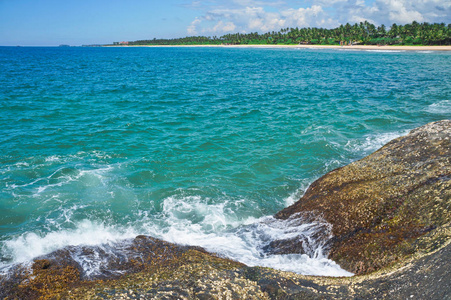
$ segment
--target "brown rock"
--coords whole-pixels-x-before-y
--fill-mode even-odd
[[[340,278],[306,276],[259,267],[251,267],[210,254],[201,248],[176,245],[146,236],[139,236],[129,242],[104,248],[95,246],[68,247],[36,259],[30,269],[25,265],[16,265],[9,274],[0,274],[0,299],[303,299],[451,299],[451,215],[451,164],[450,141],[451,121],[442,121],[429,124],[413,131],[407,136],[394,140],[375,153],[348,166],[332,171],[314,183],[299,202],[277,214],[281,219],[298,218],[292,222],[326,220],[333,225],[333,233],[331,257],[348,269],[360,274],[379,269],[371,274]],[[87,276],[73,256],[76,252],[79,258],[100,255],[104,264],[96,276]],[[291,239],[284,241],[274,241],[269,245],[273,253],[296,253],[305,241],[301,239]],[[328,227],[320,232],[330,232]],[[328,233],[316,239],[328,237]]]
[[[276,214],[276,218],[286,219],[299,212],[314,212],[320,215],[333,226],[333,236],[330,257],[346,269],[357,274],[367,273],[382,268],[418,251],[428,249],[435,243],[437,248],[447,239],[437,240],[417,239],[432,232],[451,221],[451,120],[444,120],[425,125],[412,131],[406,136],[395,139],[374,153],[365,158],[333,171],[320,178],[311,185],[305,194],[298,202]]]

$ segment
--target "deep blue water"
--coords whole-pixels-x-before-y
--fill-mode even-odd
[[[275,221],[270,216],[299,199],[310,183],[327,172],[371,153],[390,140],[426,123],[451,117],[451,52],[364,51],[301,49],[198,48],[28,48],[0,47],[0,266],[25,261],[67,245],[106,244],[145,234],[184,244],[197,245],[252,265],[265,265],[306,274],[333,275],[347,274],[330,261],[317,244],[311,255],[269,256],[261,248],[272,239],[304,230],[303,239],[314,226],[288,224]]]

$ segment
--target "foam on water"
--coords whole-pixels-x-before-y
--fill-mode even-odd
[[[309,185],[304,185],[306,186],[302,186],[297,190],[284,199],[285,207],[291,206],[293,204],[300,199],[308,186]]]
[[[425,110],[430,113],[437,114],[451,114],[451,100],[443,100],[436,103],[434,103],[428,106]]]
[[[391,50],[373,49],[375,50],[369,49],[371,50],[365,50],[363,51],[370,52],[387,53],[399,53],[406,52],[406,50]]]
[[[315,240],[317,233],[331,237],[331,226],[321,220],[311,221],[300,219],[277,220],[272,217],[264,217],[257,219],[251,217],[241,220],[227,209],[228,202],[210,205],[200,197],[189,197],[185,199],[170,197],[165,199],[163,212],[157,217],[141,213],[139,225],[131,224],[124,226],[112,226],[86,220],[76,223],[74,229],[65,229],[44,234],[26,233],[14,239],[3,242],[2,252],[16,263],[24,263],[34,258],[68,246],[95,246],[88,256],[76,248],[70,250],[72,256],[83,268],[87,276],[99,275],[107,262],[105,255],[120,255],[120,242],[141,234],[151,235],[176,244],[200,246],[211,252],[242,262],[250,266],[263,266],[310,275],[337,276],[351,276],[352,274],[343,270],[335,263],[327,258],[327,251],[324,247],[327,240]],[[296,239],[302,241],[305,254],[292,254],[282,255],[268,254],[266,249],[273,240],[288,240]],[[7,267],[11,263],[3,263],[2,268]]]
[[[296,51],[290,49],[184,48],[8,48],[0,47],[2,110],[0,126],[0,260],[3,266],[25,261],[65,246],[76,245],[70,250],[90,275],[103,268],[102,254],[119,255],[124,241],[141,233],[179,243],[200,246],[251,265],[262,265],[309,274],[324,275],[343,274],[339,268],[327,259],[327,242],[316,238],[319,232],[328,231],[326,223],[306,218],[302,224],[267,217],[296,202],[312,182],[329,171],[363,157],[408,130],[450,115],[449,84],[450,54],[442,51],[429,55],[412,51],[387,55],[363,52],[318,50]],[[271,242],[284,237],[301,241],[304,254],[274,255],[270,250]],[[99,255],[87,256],[78,252],[86,243],[97,249]]]
[[[406,50],[396,50],[378,49],[364,49],[354,48],[353,50],[352,46],[349,48],[336,48],[336,50],[340,51],[359,52],[364,52],[383,53],[395,53],[406,52]],[[346,47],[348,47],[347,45]]]
[[[60,187],[74,183],[84,182],[90,185],[104,184],[104,174],[112,170],[112,166],[101,166],[88,170],[82,168],[78,169],[75,167],[68,167],[64,166],[59,168],[50,175],[38,178],[28,183],[20,184],[6,184],[7,189],[16,190],[32,189],[33,197],[39,197],[40,195],[48,190],[53,194]],[[53,159],[47,160],[44,161],[53,163],[58,160]],[[22,164],[21,166],[29,167],[29,165]]]
[[[84,269],[87,276],[95,276],[101,273],[107,262],[105,255],[121,255],[117,247],[124,241],[141,234],[148,235],[178,244],[200,246],[211,252],[236,260],[251,266],[262,266],[309,275],[334,276],[351,276],[352,274],[342,269],[335,263],[327,258],[326,239],[316,239],[319,232],[332,238],[330,225],[318,219],[313,222],[303,218],[284,220],[277,220],[272,217],[257,217],[239,215],[242,207],[249,199],[235,199],[225,196],[220,199],[207,198],[197,195],[187,196],[185,192],[179,191],[177,196],[171,196],[162,200],[160,212],[152,212],[140,210],[135,213],[133,220],[125,224],[111,224],[107,221],[77,220],[74,216],[79,211],[89,207],[85,205],[74,205],[60,208],[59,216],[44,219],[48,231],[28,232],[2,242],[2,254],[8,261],[2,262],[1,267],[6,268],[13,263],[26,263],[34,258],[68,246],[95,246],[88,257],[81,250],[71,249],[71,255]],[[49,201],[61,201],[59,192],[63,193],[65,187],[72,184],[84,186],[104,185],[115,180],[110,177],[121,168],[121,164],[107,164],[88,167],[59,167],[47,176],[43,176],[24,184],[11,184],[7,189],[16,190],[31,188],[33,198],[43,198],[45,203]],[[407,132],[403,131],[369,136],[348,142],[344,149],[361,153],[372,152],[390,140]],[[274,240],[301,240],[304,254],[271,254],[267,249]],[[51,156],[42,160],[46,166],[72,163],[79,160],[81,156],[99,156],[79,152],[78,156],[66,157]],[[284,206],[289,206],[299,199],[308,186],[305,182],[284,200]],[[328,163],[332,166],[339,166],[344,163],[334,159]],[[30,168],[30,163],[21,163],[15,168]],[[68,223],[71,228],[65,228]],[[114,194],[114,190],[108,192]]]
[[[404,131],[390,132],[373,135],[367,135],[362,139],[358,139],[350,140],[346,143],[345,148],[349,151],[351,151],[359,153],[363,153],[367,155],[375,151],[392,140],[404,135],[408,134],[409,130],[402,130]]]
[[[188,199],[177,199],[169,198],[165,200],[165,221],[171,225],[164,228],[149,228],[148,233],[167,241],[185,245],[194,245],[203,247],[207,250],[244,263],[251,266],[265,266],[304,274],[332,276],[349,276],[353,274],[343,270],[332,261],[327,259],[327,249],[323,249],[325,241],[317,241],[314,237],[316,233],[327,231],[330,239],[330,226],[323,222],[309,222],[301,218],[285,220],[277,220],[272,217],[250,218],[239,220],[237,216],[227,211],[227,203],[219,205],[208,205],[200,198],[195,197]],[[295,239],[302,240],[307,254],[274,255],[268,254],[265,250],[273,240]],[[197,214],[197,222],[193,222],[192,214]]]
[[[65,230],[53,231],[45,234],[33,233],[35,232],[26,233],[14,239],[9,240],[2,242],[2,252],[8,257],[13,258],[13,263],[23,263],[31,260],[34,258],[68,246],[91,245],[97,245],[115,242],[127,238],[136,237],[136,233],[130,228],[116,228],[107,226],[87,220],[84,220],[76,224],[75,230]],[[3,263],[3,267],[11,263]]]

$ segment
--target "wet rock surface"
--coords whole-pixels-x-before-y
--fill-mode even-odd
[[[0,299],[33,299],[42,297],[52,298],[73,287],[102,280],[114,280],[120,278],[125,274],[129,275],[142,272],[168,264],[175,267],[180,259],[188,252],[193,251],[206,254],[203,248],[177,245],[147,236],[138,236],[134,239],[110,245],[74,247],[70,246],[41,257],[36,258],[30,266],[16,265],[6,275],[0,276]]]
[[[139,236],[123,243],[99,246],[67,247],[37,259],[30,265],[15,265],[7,275],[0,275],[0,299],[451,299],[451,214],[451,163],[450,137],[451,121],[442,121],[429,124],[412,131],[409,135],[394,140],[370,156],[327,174],[312,184],[302,199],[292,206],[278,213],[276,217],[296,222],[297,217],[306,219],[320,217],[333,227],[318,221],[318,226],[324,226],[324,237],[315,237],[331,249],[331,257],[347,269],[363,275],[343,278],[313,277],[259,267],[252,267],[211,254],[200,248],[176,245],[146,236]],[[309,253],[309,246],[304,238],[272,241],[264,251],[274,253]],[[335,237],[329,240],[331,229]]]
[[[450,299],[451,295],[451,260],[451,245],[448,241],[442,248],[425,255],[419,255],[382,271],[366,275],[342,278],[334,278],[306,276],[259,267],[251,267],[206,253],[200,249],[181,247],[179,256],[168,259],[164,258],[136,273],[130,273],[110,279],[82,280],[79,273],[74,273],[64,265],[51,267],[54,261],[36,260],[33,269],[33,276],[29,276],[16,281],[16,285],[5,286],[2,281],[2,298],[7,299],[438,299]],[[449,234],[451,228],[446,228]],[[5,294],[5,288],[9,290]]]
[[[451,222],[451,120],[445,120],[428,124],[414,130],[407,135],[393,140],[376,152],[361,160],[330,172],[313,183],[298,202],[278,213],[275,217],[284,219],[300,212],[315,212],[332,225],[333,238],[329,257],[338,263],[345,269],[357,274],[363,274],[380,269],[419,251],[425,251],[434,244],[440,244],[439,240],[417,239],[432,234],[433,231]],[[291,245],[296,248],[301,246]]]
[[[271,222],[273,227],[279,227],[284,226],[284,232],[285,238],[279,239],[272,237],[266,240],[263,236],[258,237],[263,241],[262,253],[266,255],[295,254],[305,254],[311,257],[316,257],[321,251],[321,256],[325,251],[327,254],[332,234],[332,227],[322,218],[311,212],[295,213],[281,223],[282,220],[275,219]],[[260,222],[256,224],[262,224]]]

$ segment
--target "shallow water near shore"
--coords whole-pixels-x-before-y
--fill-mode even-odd
[[[315,231],[331,230],[323,223],[277,221],[270,216],[298,200],[310,183],[327,172],[368,155],[392,139],[426,123],[451,117],[451,52],[381,52],[302,49],[170,48],[24,48],[0,47],[0,174],[0,268],[4,269],[14,263],[23,262],[69,245],[99,245],[105,249],[142,233],[172,242],[198,246],[250,265],[259,265],[311,275],[346,276],[350,274],[328,259],[324,242],[312,240]],[[307,254],[271,255],[264,250],[271,241],[282,237],[304,239]],[[82,259],[87,272],[95,274],[99,264]]]

